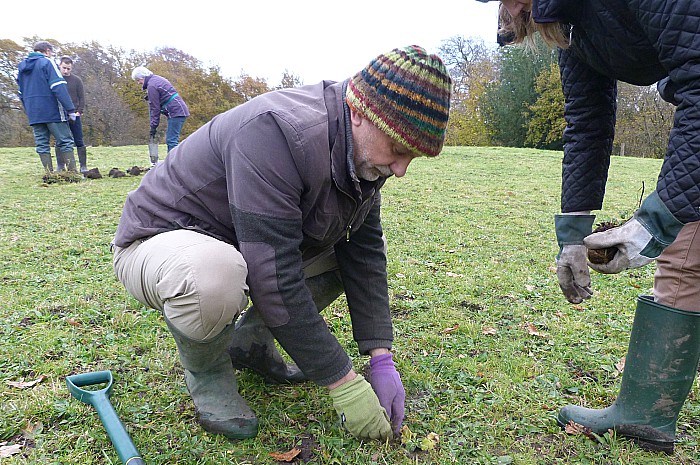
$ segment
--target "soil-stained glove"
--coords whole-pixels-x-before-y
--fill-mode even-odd
[[[631,219],[621,226],[590,235],[584,241],[587,248],[594,249],[616,247],[618,250],[610,262],[602,264],[588,263],[591,268],[601,273],[609,274],[618,273],[626,269],[641,267],[651,262],[661,254],[665,248],[673,242],[683,226],[671,213],[661,200],[656,192],[652,192],[643,203]]]
[[[342,426],[346,428],[353,436],[360,438],[379,439],[384,440],[393,438],[391,426],[388,415],[385,410],[380,404],[378,399],[371,386],[361,374],[355,378],[329,391],[332,398],[334,407],[340,417]]]
[[[590,275],[588,269],[587,250],[583,243],[583,238],[590,234],[595,217],[585,212],[555,215],[555,227],[557,239],[560,249],[559,253],[556,258],[557,276],[561,290],[569,302],[577,304],[591,297],[592,293]]]
[[[370,383],[376,394],[382,407],[385,409],[391,421],[394,435],[398,435],[405,415],[405,390],[402,384],[400,376],[396,369],[393,361],[392,354],[388,353],[375,356],[370,359]]]

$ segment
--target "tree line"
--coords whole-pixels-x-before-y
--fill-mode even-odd
[[[81,78],[84,84],[86,107],[83,128],[87,145],[98,146],[102,145],[113,146],[145,144],[148,139],[149,125],[148,106],[144,99],[145,93],[131,78],[131,72],[136,66],[145,65],[154,73],[166,77],[184,98],[191,113],[182,132],[182,137],[189,135],[216,115],[273,89],[266,80],[243,73],[235,79],[224,77],[217,66],[206,68],[200,60],[182,51],[172,48],[160,48],[150,52],[127,51],[116,47],[105,47],[96,42],[77,44],[49,40],[54,47],[54,59],[66,55],[74,60],[73,74]],[[43,38],[32,37],[19,44],[11,40],[0,39],[0,147],[34,146],[33,133],[27,122],[18,94],[16,79],[18,65],[32,50],[33,43]],[[302,84],[299,77],[285,70],[280,84],[276,88],[297,86]]]
[[[557,150],[562,148],[564,98],[561,89],[556,52],[542,45],[533,49],[487,46],[481,39],[456,36],[443,41],[438,53],[443,58],[453,78],[454,91],[446,145],[527,147]],[[73,73],[83,80],[86,98],[86,115],[82,122],[87,145],[121,145],[144,144],[148,137],[148,110],[142,89],[130,77],[132,68],[142,65],[170,80],[189,106],[191,115],[183,129],[184,138],[216,115],[271,90],[302,85],[301,78],[286,70],[279,85],[272,86],[264,79],[243,73],[234,79],[223,76],[217,66],[206,67],[200,60],[178,49],[161,48],[148,52],[130,51],[93,42],[78,44],[48,40],[54,45],[56,58],[66,54],[74,59]],[[661,100],[654,86],[640,87],[619,83],[618,90],[615,154],[663,158],[673,118],[674,107]],[[17,66],[28,54],[39,37],[29,37],[21,44],[0,38],[0,147],[34,146],[33,136],[17,95]]]

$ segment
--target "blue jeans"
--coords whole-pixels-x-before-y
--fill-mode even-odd
[[[176,117],[168,118],[168,124],[166,132],[166,139],[167,151],[169,152],[175,147],[179,144],[179,137],[183,126],[186,119],[185,115],[180,117]]]
[[[85,146],[83,139],[83,132],[81,118],[79,115],[74,122],[69,122],[70,129],[74,140],[75,147],[81,147]]]
[[[50,154],[50,137],[52,133],[56,141],[56,146],[59,152],[72,152],[74,147],[74,142],[68,122],[60,122],[56,123],[40,123],[32,125],[35,140],[36,150],[37,154]]]

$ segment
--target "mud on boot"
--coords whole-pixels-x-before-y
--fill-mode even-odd
[[[603,434],[611,429],[621,436],[632,439],[644,450],[673,453],[677,419],[681,409],[693,385],[700,357],[700,313],[677,309],[654,302],[650,296],[639,296],[619,395],[611,406],[603,409],[593,409],[569,405],[560,410],[557,419],[560,426],[564,427],[571,421],[589,428],[596,434]]]
[[[197,420],[206,431],[216,434],[221,434],[232,439],[243,439],[255,437],[258,431],[258,421],[254,413],[238,392],[236,376],[230,358],[226,350],[235,326],[230,325],[210,341],[196,341],[185,336],[166,318],[166,322],[177,345],[182,365],[185,370],[186,385],[195,405]]]

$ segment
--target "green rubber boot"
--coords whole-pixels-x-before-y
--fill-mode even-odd
[[[65,164],[64,168],[68,171],[76,172],[76,163],[73,151],[67,152],[61,152],[60,157]],[[59,157],[59,153],[57,153],[57,160]]]
[[[597,434],[602,434],[611,429],[620,435],[632,439],[643,449],[673,453],[677,418],[693,384],[700,356],[700,313],[681,310],[656,303],[651,296],[639,296],[619,396],[609,408],[592,409],[569,405],[560,410],[557,420],[562,428],[571,421],[589,428]]]
[[[233,367],[226,351],[234,326],[229,325],[211,341],[200,342],[190,339],[178,331],[166,317],[166,322],[176,342],[181,362],[185,370],[186,385],[194,402],[198,421],[207,432],[221,434],[232,439],[243,439],[255,437],[258,431],[258,421],[254,413],[238,392],[236,379]]]
[[[47,154],[43,153],[39,154],[41,162],[43,167],[46,172],[53,172],[53,170],[52,157],[50,153]]]
[[[235,330],[232,335],[231,344],[227,349],[233,366],[238,369],[249,369],[261,376],[267,384],[276,384],[299,383],[307,380],[307,378],[295,363],[286,363],[276,347],[274,338],[269,329],[265,324],[255,307],[251,306],[238,320],[235,325]]]

